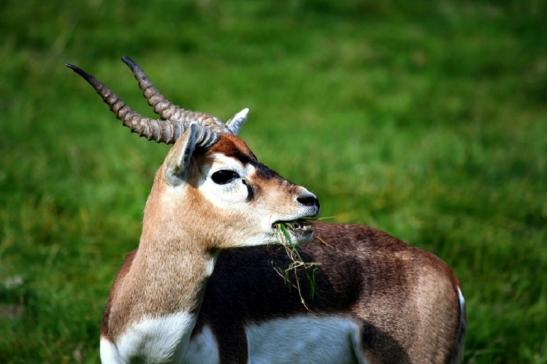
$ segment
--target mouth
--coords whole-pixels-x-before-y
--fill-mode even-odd
[[[284,221],[282,220],[276,221],[272,224],[272,228],[277,234],[283,240],[287,243],[292,244],[296,244],[303,241],[308,240],[311,236],[313,232],[312,221],[311,219],[297,219],[295,220]]]

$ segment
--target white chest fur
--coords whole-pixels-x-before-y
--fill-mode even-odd
[[[302,315],[289,318],[270,320],[260,324],[253,324],[246,327],[248,345],[249,363],[254,364],[325,363],[338,363],[343,364],[356,363],[363,364],[367,362],[363,356],[361,349],[361,331],[358,324],[350,318],[335,316],[326,316]],[[193,338],[184,357],[183,363],[188,364],[196,363],[211,364],[219,363],[218,348],[211,330],[206,325],[199,334]]]
[[[162,363],[178,363],[183,353],[186,349],[191,333],[195,324],[195,316],[186,312],[167,315],[157,318],[146,318],[126,329],[124,333],[113,343],[102,337],[100,350],[101,360],[103,364],[118,363],[130,363],[135,362],[151,364]]]

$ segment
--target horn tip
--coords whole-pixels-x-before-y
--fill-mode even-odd
[[[235,118],[241,119],[245,120],[248,116],[249,111],[250,113],[250,108],[246,107],[241,110],[241,111],[237,113]]]
[[[122,56],[121,59],[125,64],[132,68],[136,66],[137,65],[135,61],[131,58],[128,56]]]
[[[93,81],[94,79],[94,77],[89,74],[79,67],[75,65],[68,63],[66,63],[65,66],[72,70],[81,76],[89,82]]]
[[[69,68],[75,71],[78,69],[79,69],[79,67],[75,65],[68,63],[63,64],[68,68]]]

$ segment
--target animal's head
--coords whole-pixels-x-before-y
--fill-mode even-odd
[[[125,56],[123,61],[131,68],[148,102],[162,118],[156,120],[145,118],[135,112],[101,82],[76,66],[67,65],[90,83],[120,120],[134,132],[148,139],[169,144],[174,144],[157,173],[145,210],[143,234],[162,234],[167,239],[176,239],[179,234],[198,240],[209,248],[222,248],[266,244],[278,241],[276,224],[282,222],[290,223],[288,231],[293,242],[311,239],[312,230],[305,220],[316,216],[319,211],[319,203],[315,195],[303,187],[291,183],[261,163],[246,144],[237,135],[247,116],[248,109],[243,109],[225,124],[213,116],[207,114],[185,110],[173,104],[160,94],[137,64]]]

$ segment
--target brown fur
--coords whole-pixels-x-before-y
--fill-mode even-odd
[[[142,232],[138,250],[127,259],[113,285],[103,320],[102,334],[114,341],[128,326],[146,317],[154,317],[181,311],[197,312],[207,277],[207,263],[219,249],[237,246],[248,230],[254,228],[254,223],[249,221],[248,210],[243,214],[228,210],[219,210],[201,196],[196,186],[200,172],[199,166],[213,158],[213,153],[222,153],[261,166],[244,142],[234,136],[223,135],[214,147],[206,151],[196,152],[188,171],[186,186],[176,189],[170,188],[166,180],[166,171],[173,169],[179,161],[185,141],[181,138],[168,153],[164,163],[157,173],[145,207]],[[299,188],[278,176],[274,178],[265,178],[257,175],[251,182],[257,193],[249,207],[258,205],[265,211],[291,211]]]
[[[240,161],[244,164],[251,162],[258,162],[256,157],[244,141],[239,138],[235,136],[226,134],[222,136],[217,143],[214,144],[207,152],[207,154],[211,154],[218,153],[223,154],[226,156],[235,158]]]
[[[315,224],[316,239],[302,246],[303,260],[321,263],[316,276],[318,293],[311,299],[309,282],[301,270],[293,280],[298,278],[307,305],[314,314],[349,314],[362,322],[363,336],[363,352],[372,363],[448,363],[454,355],[453,346],[457,339],[460,322],[457,292],[458,283],[449,268],[441,261],[431,254],[409,246],[386,234],[366,226],[349,225]],[[241,334],[235,338],[235,333],[240,332],[246,323],[258,322],[274,318],[308,313],[295,289],[289,289],[273,268],[287,267],[290,263],[282,247],[273,246],[233,249],[221,252],[214,273],[209,280],[195,333],[205,324],[210,325],[217,338],[232,337],[229,342],[218,339],[221,354],[232,358],[237,352],[243,360],[246,350],[245,337]]]
[[[210,325],[219,345],[222,362],[246,362],[247,356],[244,327],[247,323],[307,313],[296,290],[288,288],[273,268],[286,268],[290,262],[280,245],[235,249],[247,230],[253,228],[249,217],[234,211],[217,209],[200,195],[197,186],[201,165],[220,153],[254,166],[257,172],[250,183],[256,192],[248,207],[261,206],[261,211],[290,209],[298,192],[298,188],[258,162],[245,143],[235,136],[223,136],[209,151],[196,151],[188,172],[187,185],[178,190],[168,187],[165,178],[166,170],[177,161],[182,143],[177,142],[157,174],[145,208],[142,234],[138,250],[128,255],[113,285],[103,319],[101,334],[113,341],[130,325],[146,317],[153,317],[181,311],[200,312],[195,333],[205,324]],[[384,233],[365,226],[317,224],[313,227],[317,238],[301,248],[305,260],[322,264],[316,274],[318,293],[312,298],[309,284],[302,271],[291,278],[299,280],[307,305],[314,314],[349,315],[362,322],[362,350],[371,363],[449,363],[457,352],[461,321],[456,290],[458,282],[448,267],[433,255],[411,247]],[[220,248],[221,252],[213,275],[208,279],[206,267],[208,261]]]
[[[460,315],[457,299],[458,283],[448,266],[431,254],[409,246],[386,234],[366,226],[348,225],[315,224],[316,239],[302,246],[302,255],[305,261],[321,263],[316,276],[318,292],[311,299],[309,282],[301,270],[291,280],[299,279],[306,303],[314,315],[335,314],[350,315],[362,321],[363,334],[362,349],[370,363],[450,363],[458,353],[454,351],[460,328]],[[232,249],[220,252],[213,276],[209,279],[194,335],[205,325],[210,325],[216,337],[223,362],[246,362],[246,340],[244,332],[245,324],[298,314],[308,314],[307,309],[301,304],[298,292],[288,287],[275,271],[274,267],[286,268],[290,263],[282,246],[268,246]],[[124,267],[133,259],[131,253],[126,260]],[[124,276],[123,267],[118,276]]]
[[[109,329],[110,315],[113,297],[114,292],[118,291],[120,283],[123,279],[129,270],[133,261],[136,251],[134,250],[127,254],[123,263],[112,285],[108,300],[106,305],[101,323],[101,329],[100,327],[101,336],[111,338],[112,334]]]

